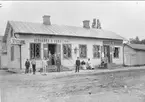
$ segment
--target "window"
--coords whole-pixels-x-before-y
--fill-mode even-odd
[[[71,44],[63,44],[63,57],[66,58],[71,58],[72,56],[71,48]]]
[[[100,58],[100,46],[98,45],[93,45],[93,58]]]
[[[39,43],[31,43],[30,46],[30,59],[34,58],[39,59],[41,58],[40,54],[41,56],[41,44]]]
[[[80,58],[86,58],[87,56],[87,46],[85,45],[81,45],[79,46],[80,52]]]
[[[11,61],[14,61],[14,46],[11,46]]]
[[[114,49],[114,58],[119,58],[119,49],[120,48],[116,47]]]
[[[11,37],[13,37],[13,29],[11,27]]]

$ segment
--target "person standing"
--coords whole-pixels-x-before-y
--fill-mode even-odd
[[[46,74],[47,62],[47,58],[43,57],[45,58],[42,60],[43,72],[45,74]]]
[[[79,72],[80,65],[80,61],[79,57],[77,57],[76,64],[76,68],[75,72]]]
[[[61,62],[61,61],[59,57],[59,55],[56,60],[57,72],[60,72]]]
[[[28,59],[27,59],[25,63],[25,67],[26,67],[25,72],[26,73],[24,74],[29,73],[29,71],[30,63]]]
[[[92,69],[92,65],[89,57],[87,64],[87,69]]]
[[[36,70],[36,62],[34,57],[31,62],[32,66],[33,74],[35,74]]]

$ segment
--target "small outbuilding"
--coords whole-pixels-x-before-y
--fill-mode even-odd
[[[129,66],[144,65],[145,65],[145,45],[143,44],[124,44],[124,65]]]

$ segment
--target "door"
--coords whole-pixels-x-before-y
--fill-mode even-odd
[[[56,44],[48,44],[48,48],[49,60],[50,60],[49,63],[51,65],[55,65],[56,63],[55,59],[56,51]]]
[[[110,62],[111,64],[110,57],[110,46],[108,45],[104,45],[104,56],[107,56],[109,64]]]

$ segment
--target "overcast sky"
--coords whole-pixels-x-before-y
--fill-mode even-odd
[[[5,27],[6,29],[6,24],[8,20],[21,21],[34,22],[38,22],[42,23],[42,16],[45,15],[50,15],[51,17],[51,23],[53,24],[66,25],[78,26],[82,26],[82,21],[84,20],[88,20],[92,21],[89,23],[92,23],[93,18],[100,19],[101,23],[103,29],[112,31],[128,39],[128,38],[132,38],[138,35],[140,39],[145,39],[145,2],[141,1],[118,1],[120,2],[114,1],[101,1],[103,2],[97,1],[77,1],[79,2],[71,1],[42,1],[19,1],[11,1],[0,1],[2,5],[0,9],[0,35],[4,35]]]

